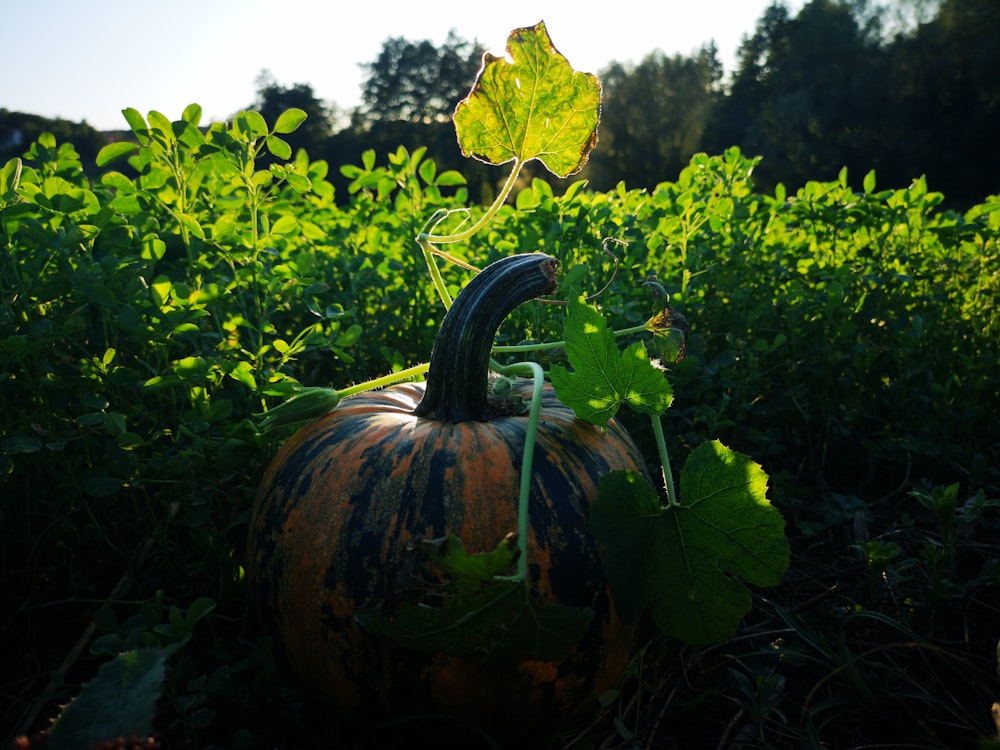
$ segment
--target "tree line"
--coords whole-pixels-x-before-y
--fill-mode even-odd
[[[696,152],[719,153],[736,144],[747,154],[763,156],[755,180],[766,191],[780,182],[792,189],[810,180],[833,180],[844,166],[856,179],[874,168],[881,186],[899,187],[924,174],[933,190],[943,192],[949,205],[960,208],[1000,192],[1000,150],[996,145],[1000,108],[1000,3],[995,0],[890,0],[879,5],[867,0],[810,0],[795,15],[779,0],[766,9],[739,48],[735,70],[726,76],[715,45],[708,44],[688,56],[652,52],[635,64],[614,62],[598,73],[603,85],[603,113],[598,145],[581,175],[595,190],[608,190],[621,180],[630,188],[648,188],[674,178]],[[346,113],[318,99],[309,83],[281,86],[265,70],[257,80],[257,100],[250,105],[271,122],[283,110],[295,105],[311,115],[289,141],[333,166],[359,163],[361,150],[374,149],[381,157],[400,146],[424,146],[441,167],[457,169],[468,177],[473,200],[491,201],[498,170],[461,157],[450,120],[455,104],[467,94],[486,50],[477,42],[465,40],[452,31],[442,45],[399,38],[386,39],[378,58],[366,64],[361,106]],[[101,145],[99,135],[83,122],[73,141],[85,159]],[[0,109],[0,159],[6,159],[11,122],[20,115]],[[340,199],[347,199],[347,182],[332,170]],[[27,117],[27,135],[45,125],[32,115]]]

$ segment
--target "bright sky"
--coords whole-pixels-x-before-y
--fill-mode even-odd
[[[597,73],[610,62],[638,62],[651,51],[688,55],[712,39],[727,70],[731,70],[742,37],[751,33],[770,0],[627,0],[593,3],[582,0],[307,0],[174,0],[164,3],[135,0],[0,0],[0,27],[5,68],[0,79],[0,108],[88,123],[101,130],[126,128],[121,109],[157,110],[175,120],[192,101],[203,106],[203,123],[226,119],[255,101],[257,75],[266,68],[281,86],[309,83],[318,98],[347,110],[359,104],[363,72],[358,64],[375,61],[387,37],[443,43],[452,28],[463,39],[482,42],[494,55],[503,53],[510,30],[544,21],[555,46],[576,70]],[[786,0],[786,5],[795,13],[804,0]]]

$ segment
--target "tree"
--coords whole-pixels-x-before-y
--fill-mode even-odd
[[[788,28],[791,21],[787,7],[783,3],[775,2],[766,8],[752,35],[744,38],[737,55],[738,63],[727,93],[713,114],[709,136],[710,150],[721,152],[733,145],[740,145],[748,152],[761,154],[765,136],[763,129],[763,104],[768,94],[777,61],[781,59],[787,44]]]
[[[689,58],[679,55],[669,57],[660,52],[651,53],[633,68],[614,62],[601,74],[604,90],[603,118],[599,133],[600,147],[593,152],[587,175],[595,189],[609,189],[622,178],[630,188],[652,188],[658,183],[675,178],[694,153],[703,148],[704,131],[710,117],[722,71],[715,46],[711,43]]]
[[[465,41],[451,31],[440,48],[429,41],[411,41],[404,38],[386,39],[376,61],[362,65],[367,71],[362,93],[363,105],[352,112],[349,125],[330,138],[323,155],[330,164],[359,164],[363,150],[373,149],[381,159],[401,145],[412,151],[419,147],[427,147],[427,158],[434,160],[441,170],[456,169],[468,179],[470,196],[488,204],[495,194],[496,170],[482,163],[465,158],[459,149],[451,116],[455,107],[470,91],[481,63],[484,48],[476,42]],[[347,196],[346,182],[336,173],[330,175],[339,196]]]
[[[4,164],[11,158],[24,156],[29,147],[43,133],[50,133],[54,135],[58,144],[70,144],[77,152],[88,174],[96,173],[95,160],[98,152],[109,140],[108,136],[99,132],[85,121],[77,123],[62,119],[50,119],[37,115],[10,111],[0,107],[0,165]]]
[[[410,41],[400,37],[387,39],[377,59],[363,66],[367,71],[367,77],[363,85],[362,106],[358,114],[362,124],[369,125],[378,121],[440,122],[449,120],[455,106],[469,91],[479,68],[484,48],[477,42],[469,42],[458,37],[454,31],[450,31],[444,44],[439,48],[429,41]]]
[[[331,136],[333,113],[331,109],[315,96],[310,84],[300,83],[285,87],[277,83],[269,71],[263,69],[256,80],[257,98],[251,108],[261,113],[269,125],[273,125],[280,114],[290,108],[299,108],[306,112],[308,117],[296,131],[282,136],[289,144],[294,152],[302,148],[314,158],[321,152],[327,139]]]
[[[861,173],[878,166],[887,144],[887,56],[883,43],[880,12],[865,0],[810,0],[793,19],[782,4],[769,6],[752,37],[744,42],[730,94],[717,113],[711,140],[716,149],[738,144],[744,151],[764,156],[758,175],[766,186],[782,180],[796,185],[812,179],[833,179],[844,166]]]
[[[1000,6],[996,0],[944,0],[934,20],[919,25],[913,33],[898,37],[891,48],[891,84],[889,94],[893,111],[896,115],[892,154],[895,161],[909,171],[910,177],[926,174],[932,187],[944,193],[950,204],[965,205],[980,201],[988,195],[1000,193],[1000,159],[996,147],[997,123],[1000,119],[1000,85],[996,73],[1000,68]]]

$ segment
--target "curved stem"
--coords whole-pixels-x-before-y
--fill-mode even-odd
[[[562,348],[566,345],[566,341],[555,341],[552,342],[511,345],[498,345],[493,347],[494,352],[504,353],[508,354],[550,350]],[[649,323],[640,325],[622,329],[614,330],[613,335],[617,337],[638,333],[650,330]]]
[[[427,372],[429,365],[424,363],[338,390],[330,388],[314,387],[305,387],[286,401],[267,411],[253,414],[254,418],[260,419],[260,433],[265,433],[284,426],[312,421],[326,414],[338,405],[341,400],[347,396],[383,387],[412,378]]]
[[[414,411],[415,415],[453,423],[487,420],[487,384],[493,340],[501,324],[511,311],[523,302],[552,291],[556,287],[555,270],[559,261],[540,252],[505,257],[489,265],[466,285],[455,299],[443,321],[431,355],[424,397]]]
[[[510,580],[523,581],[527,579],[528,563],[528,555],[527,544],[530,518],[529,513],[530,492],[533,464],[533,458],[542,402],[542,396],[545,379],[544,370],[536,362],[525,362],[498,368],[502,375],[515,374],[528,370],[533,378],[533,388],[522,459],[519,493],[517,538],[519,547],[518,567],[516,575],[508,578]]]
[[[439,235],[433,233],[436,226],[455,213],[468,213],[468,209],[457,209],[453,211],[440,209],[434,213],[424,226],[424,230],[417,236],[416,240],[421,249],[436,291],[447,309],[451,306],[452,300],[436,262],[435,255],[443,257],[448,261],[477,272],[477,270],[435,247],[435,243],[442,244],[457,242],[467,239],[486,226],[503,205],[512,190],[523,163],[515,158],[512,169],[494,202],[478,220],[464,230],[453,234]]]
[[[423,235],[419,235],[416,240],[421,249],[430,274],[435,289],[444,304],[446,309],[450,308],[452,301],[451,296],[447,289],[440,271],[434,258],[434,246]]]
[[[660,415],[652,415],[651,421],[660,458],[666,491],[668,498],[668,504],[672,507],[678,507],[680,503],[678,501],[668,454],[666,449],[665,440]]]
[[[523,164],[519,159],[515,159],[511,171],[496,198],[487,210],[475,223],[463,230],[454,234],[444,235],[437,235],[422,231],[418,238],[425,240],[430,243],[442,244],[463,241],[469,238],[486,226],[503,205],[512,190]],[[432,229],[437,224],[444,220],[446,216],[439,216],[435,214],[426,226]]]

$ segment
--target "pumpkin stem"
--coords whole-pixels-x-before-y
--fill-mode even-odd
[[[509,314],[523,302],[553,291],[556,286],[555,274],[558,260],[541,252],[506,257],[492,263],[471,279],[456,297],[444,318],[431,355],[424,396],[414,411],[415,415],[448,422],[487,421],[489,417],[487,406],[487,385],[492,347],[497,330]]]

